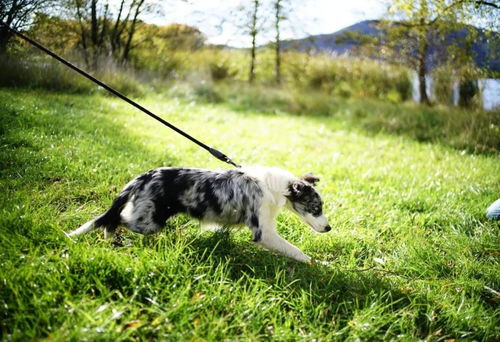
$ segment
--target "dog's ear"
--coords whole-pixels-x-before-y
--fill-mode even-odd
[[[313,186],[320,180],[319,177],[316,176],[309,172],[310,173],[306,173],[302,178],[302,180],[303,180],[313,185]]]
[[[302,181],[298,180],[291,182],[288,187],[289,191],[289,197],[295,198],[301,195],[304,190],[304,189],[306,186]]]

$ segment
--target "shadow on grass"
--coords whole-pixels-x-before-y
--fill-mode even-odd
[[[252,245],[251,241],[247,243],[234,240],[231,232],[224,231],[212,233],[205,233],[196,237],[189,242],[190,256],[195,256],[194,264],[215,269],[217,265],[224,264],[230,278],[238,286],[250,284],[256,280],[264,281],[272,288],[286,289],[287,294],[287,303],[280,304],[282,312],[298,310],[291,302],[300,301],[306,292],[308,299],[308,307],[304,315],[309,315],[318,308],[320,308],[319,317],[309,317],[304,319],[316,319],[316,324],[326,329],[331,329],[331,322],[336,322],[336,329],[345,328],[353,318],[356,311],[367,309],[375,303],[384,305],[385,312],[391,314],[415,303],[416,299],[400,291],[389,278],[372,272],[355,272],[341,269],[334,265],[326,266],[319,264],[304,264],[262,249]],[[425,316],[425,304],[415,311],[419,313],[415,319],[421,336],[427,336],[431,329]],[[161,249],[153,238],[147,242],[145,248],[149,247]],[[383,331],[389,327],[379,327]]]

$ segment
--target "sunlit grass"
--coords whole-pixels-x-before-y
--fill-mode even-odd
[[[499,259],[500,241],[498,224],[484,220],[485,207],[500,195],[500,161],[497,155],[477,155],[430,142],[419,142],[410,134],[380,134],[346,116],[290,116],[283,112],[268,112],[227,104],[203,104],[157,95],[140,101],[201,140],[225,152],[238,163],[280,166],[299,175],[310,170],[321,177],[320,188],[333,229],[332,233],[316,235],[291,214],[285,213],[279,217],[279,232],[316,259],[329,261],[332,266],[302,265],[254,247],[246,230],[232,234],[201,233],[197,224],[182,216],[169,223],[165,233],[148,238],[125,232],[133,246],[115,248],[98,233],[89,234],[74,245],[62,235],[103,211],[120,189],[132,177],[153,167],[175,165],[214,168],[227,167],[188,141],[117,100],[95,95],[63,95],[38,91],[0,90],[0,209],[0,328],[2,340],[50,339],[55,340],[246,340],[324,340],[441,339],[496,340],[500,339],[498,297],[490,289],[500,289]],[[358,103],[342,102],[338,110],[351,111]]]

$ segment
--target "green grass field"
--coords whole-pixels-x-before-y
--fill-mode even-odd
[[[322,178],[319,186],[333,230],[327,234],[314,233],[289,212],[279,216],[279,232],[314,258],[330,262],[330,266],[301,264],[259,249],[250,242],[250,233],[244,229],[233,234],[201,232],[197,223],[180,216],[169,222],[165,233],[146,238],[126,231],[124,235],[132,244],[117,248],[95,231],[72,243],[61,232],[72,230],[107,208],[122,186],[134,176],[155,167],[176,165],[209,168],[225,167],[206,152],[118,100],[100,95],[72,95],[30,90],[0,90],[0,340],[105,341],[132,340],[211,341],[252,340],[295,341],[368,340],[496,341],[500,340],[500,234],[499,225],[484,218],[485,208],[500,195],[500,160],[497,153],[473,154],[442,142],[420,142],[404,132],[377,132],[341,115],[292,115],[278,111],[270,113],[226,105],[191,102],[161,95],[140,99],[145,105],[203,141],[222,150],[239,163],[279,166],[300,175],[311,170]],[[419,107],[404,104],[392,109],[396,112],[419,111]],[[355,105],[345,101],[337,110],[346,113]]]

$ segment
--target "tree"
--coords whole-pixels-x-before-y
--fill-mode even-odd
[[[256,71],[257,39],[258,35],[262,32],[262,28],[264,21],[262,15],[262,4],[267,2],[264,0],[242,0],[234,7],[229,9],[229,13],[220,18],[220,22],[219,26],[222,32],[222,27],[225,26],[230,29],[233,28],[245,35],[249,35],[250,39],[250,47],[249,51],[250,57],[250,62],[248,72],[248,82],[253,83],[256,77]]]
[[[132,2],[130,7],[134,12],[134,16],[130,26],[127,32],[126,41],[121,58],[122,61],[125,62],[129,60],[130,52],[132,48],[132,40],[134,35],[136,31],[138,19],[139,15],[142,13],[145,0],[136,0]]]
[[[161,50],[163,52],[179,50],[184,51],[192,51],[197,50],[203,47],[206,38],[198,28],[182,24],[171,24],[159,27],[151,24],[145,24],[141,32],[147,27],[148,27],[155,31],[149,34],[153,36],[151,48],[157,50]]]
[[[281,51],[280,27],[282,20],[286,18],[283,17],[282,10],[283,12],[282,0],[275,0],[274,7],[274,17],[275,39],[275,44],[274,42],[275,50],[275,79],[276,83],[280,84],[282,82],[281,69],[282,60]]]
[[[27,31],[27,35],[48,48],[60,54],[66,54],[74,52],[76,47],[78,46],[79,36],[76,32],[78,31],[78,23],[75,21],[62,18],[58,16],[51,16],[44,13],[37,13],[32,24]]]
[[[152,9],[152,5],[145,0],[121,0],[110,5],[109,1],[99,0],[65,0],[68,15],[78,22],[79,45],[86,63],[89,68],[94,69],[98,69],[98,61],[104,56],[111,56],[121,63],[125,63],[129,61],[131,51],[134,47],[133,40],[136,33],[141,14]]]
[[[391,54],[392,59],[399,59],[402,63],[416,71],[418,79],[418,86],[420,94],[420,102],[426,104],[430,104],[426,84],[426,76],[429,70],[428,65],[429,48],[431,41],[440,35],[435,35],[437,18],[442,12],[442,0],[394,0],[390,9],[390,13],[403,19],[397,23],[384,21],[380,25],[384,38],[384,43],[390,48],[385,50],[386,55]]]
[[[421,103],[430,104],[430,100],[427,91],[426,76],[431,68],[444,60],[448,59],[446,38],[452,31],[457,29],[456,25],[459,21],[457,17],[460,13],[456,12],[457,2],[462,2],[466,0],[393,0],[389,9],[389,20],[381,20],[377,26],[381,34],[371,39],[359,39],[359,43],[377,50],[370,54],[402,64],[416,71]]]
[[[258,18],[259,0],[253,0],[253,9],[251,18],[250,29],[250,33],[252,40],[251,51],[250,49],[251,54],[251,58],[249,74],[249,82],[252,83],[255,78],[255,71],[256,49],[256,39],[258,32],[258,25],[257,27]]]
[[[18,30],[26,28],[31,22],[35,13],[48,7],[52,0],[0,0],[0,20],[11,27]],[[12,37],[12,33],[4,26],[0,26],[0,53],[5,53],[8,44]]]
[[[382,33],[373,45],[379,47],[379,56],[402,63],[417,72],[421,103],[430,104],[426,88],[426,76],[430,70],[430,66],[436,67],[441,63],[453,64],[457,66],[462,65],[472,65],[474,55],[472,49],[472,43],[476,37],[477,31],[467,29],[464,24],[475,18],[472,13],[476,13],[480,10],[484,12],[484,6],[493,8],[489,2],[471,0],[393,0],[389,12],[394,20],[390,21],[381,21],[378,27]],[[467,33],[466,39],[452,41],[448,39],[452,34],[465,29]]]

